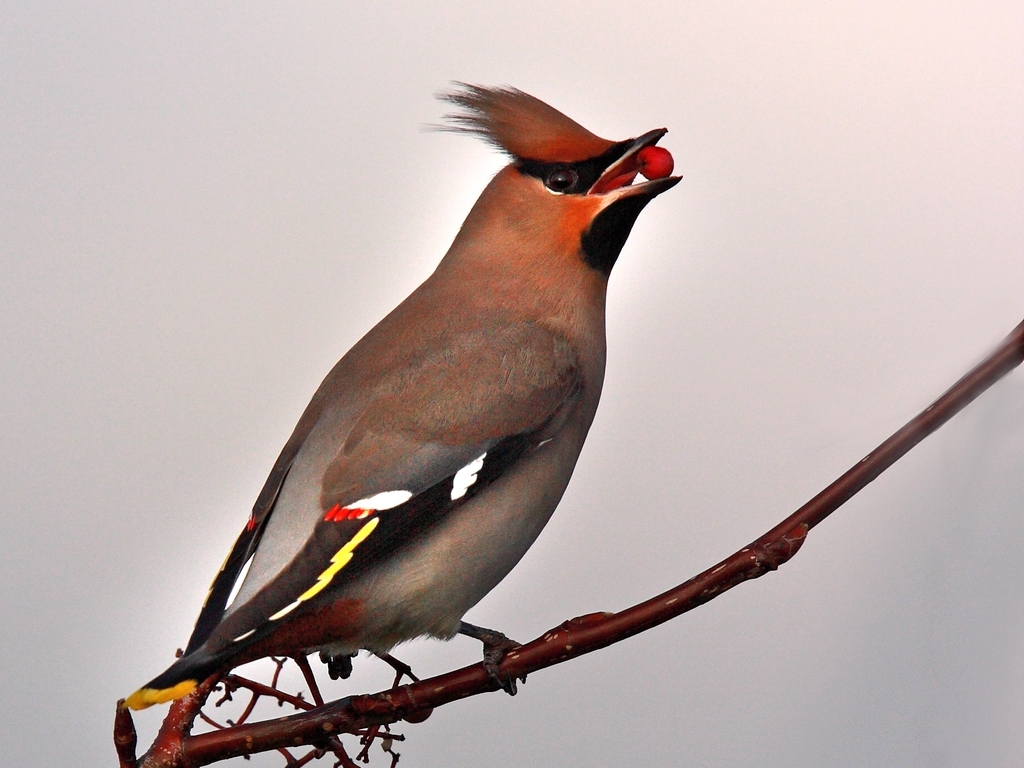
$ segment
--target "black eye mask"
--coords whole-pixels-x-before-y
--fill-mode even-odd
[[[607,169],[624,155],[633,143],[631,139],[613,145],[608,151],[597,157],[573,163],[550,163],[528,159],[520,159],[516,166],[522,174],[540,179],[548,189],[555,193],[585,195]]]

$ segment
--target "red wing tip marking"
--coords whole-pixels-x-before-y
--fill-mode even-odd
[[[342,507],[338,505],[334,505],[326,514],[324,519],[329,522],[332,521],[338,522],[346,520],[354,520],[363,519],[371,515],[375,510],[356,507]]]
[[[363,519],[375,512],[391,509],[405,503],[413,496],[412,492],[405,490],[396,490],[378,493],[372,496],[358,500],[345,507],[335,504],[325,515],[325,521],[338,521]]]

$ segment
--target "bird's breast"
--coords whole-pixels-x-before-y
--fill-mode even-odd
[[[559,433],[539,444],[504,475],[457,508],[431,530],[341,590],[337,597],[361,599],[364,610],[360,637],[351,639],[351,650],[362,648],[384,652],[397,643],[422,635],[448,638],[456,632],[463,615],[486,595],[513,569],[542,531],[566,489],[594,414],[590,398],[581,400]]]

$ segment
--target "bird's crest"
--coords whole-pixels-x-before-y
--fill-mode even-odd
[[[444,115],[446,124],[438,127],[442,130],[477,134],[514,158],[535,160],[543,162],[576,162],[600,156],[612,146],[613,142],[598,137],[562,113],[531,95],[511,87],[488,88],[456,82],[456,90],[439,93],[438,98],[455,105],[460,111]]]

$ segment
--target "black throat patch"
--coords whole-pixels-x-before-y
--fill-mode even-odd
[[[613,203],[598,214],[581,237],[581,248],[585,263],[608,277],[625,243],[638,216],[645,206],[653,199],[653,195],[636,194],[621,199]]]

